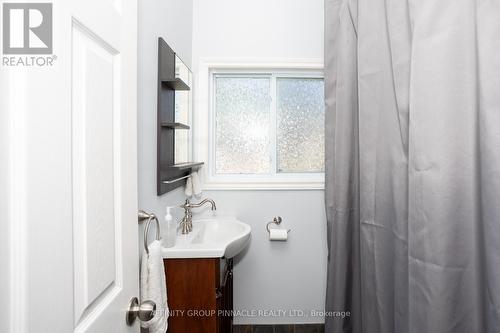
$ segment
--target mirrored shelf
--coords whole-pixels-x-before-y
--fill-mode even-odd
[[[192,160],[192,155],[190,126],[191,118],[190,113],[192,101],[192,92],[190,88],[192,80],[192,73],[188,67],[167,44],[164,39],[158,38],[158,83],[157,153],[157,194],[161,195],[185,184],[187,179],[192,172],[199,169],[204,163],[198,162],[184,162]]]

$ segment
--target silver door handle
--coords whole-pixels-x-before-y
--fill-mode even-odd
[[[139,305],[139,301],[137,297],[133,297],[130,301],[128,309],[126,315],[126,321],[127,325],[131,326],[135,321],[137,317],[141,321],[146,322],[154,318],[156,310],[156,304],[152,301],[148,300],[144,301]]]

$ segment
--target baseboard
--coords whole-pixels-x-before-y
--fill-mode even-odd
[[[290,325],[233,325],[233,333],[324,333],[324,324],[294,324]]]

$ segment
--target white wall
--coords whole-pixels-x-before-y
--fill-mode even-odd
[[[273,58],[286,59],[290,58],[323,59],[323,0],[209,0],[194,0],[193,57],[193,65],[196,66],[197,58],[202,57],[219,57],[226,58],[230,57],[247,58]]]
[[[263,310],[294,309],[303,310],[307,314],[312,310],[320,310],[324,308],[326,277],[326,227],[322,190],[304,191],[208,191],[204,195],[215,199],[220,213],[233,213],[239,218],[252,226],[252,241],[247,251],[237,259],[234,271],[234,310]],[[194,0],[193,37],[193,69],[196,77],[200,61],[213,60],[227,60],[264,62],[289,61],[309,62],[322,61],[323,55],[323,0],[255,0],[251,1],[235,0]],[[310,323],[323,322],[323,318],[313,317],[273,317],[235,317],[235,324]],[[284,227],[293,229],[287,243],[268,242],[265,223],[278,215],[282,216]],[[208,125],[196,122],[197,114],[208,112],[206,104],[195,101],[195,127]],[[207,144],[200,140],[195,138],[196,144]]]
[[[156,214],[161,217],[165,215],[165,206],[182,204],[184,198],[183,189],[179,188],[160,197],[156,196],[156,174],[157,152],[156,148],[157,94],[158,37],[163,37],[170,47],[190,66],[192,57],[192,50],[193,2],[189,0],[140,0],[138,4],[138,130],[138,176],[139,208]],[[142,250],[142,239],[140,244]]]

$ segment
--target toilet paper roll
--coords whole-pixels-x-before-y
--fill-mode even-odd
[[[270,241],[287,241],[287,239],[288,233],[286,229],[280,229],[274,228],[276,229],[270,229],[269,236]]]

